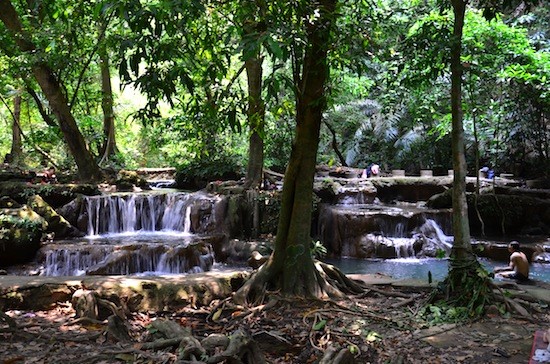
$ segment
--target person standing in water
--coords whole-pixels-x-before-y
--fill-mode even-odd
[[[509,252],[511,253],[509,265],[505,267],[498,267],[493,270],[499,276],[505,278],[514,279],[520,282],[524,282],[529,280],[529,263],[527,258],[525,254],[520,251],[520,244],[516,241],[512,241],[508,247]]]

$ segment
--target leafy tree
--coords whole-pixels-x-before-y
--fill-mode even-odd
[[[343,293],[337,288],[338,282],[344,282],[345,276],[339,276],[335,281],[329,276],[334,272],[314,261],[310,251],[311,240],[310,236],[313,184],[322,114],[326,104],[326,88],[328,76],[327,54],[331,40],[331,36],[337,17],[337,2],[333,0],[322,0],[318,2],[297,2],[290,5],[276,2],[272,6],[282,6],[274,9],[274,14],[280,14],[282,21],[294,20],[297,24],[291,28],[295,31],[292,46],[293,77],[296,94],[296,134],[289,163],[285,172],[281,208],[274,251],[270,258],[236,294],[235,299],[239,301],[250,301],[255,302],[262,299],[266,289],[280,289],[283,294],[313,297],[337,296]],[[348,280],[349,285],[344,284],[339,288],[352,290],[353,286]]]
[[[453,231],[454,239],[450,259],[450,267],[448,275],[443,283],[446,290],[446,298],[459,306],[468,306],[470,315],[480,315],[483,311],[485,304],[491,301],[493,295],[490,282],[484,273],[472,250],[468,216],[468,210],[466,198],[466,164],[464,144],[463,110],[462,103],[462,77],[464,69],[464,65],[461,58],[464,23],[468,0],[450,0],[454,16],[453,29],[450,46],[451,90],[453,164],[454,174],[452,198],[453,202]],[[489,17],[494,16],[496,10],[492,4],[485,4],[485,15]]]
[[[32,39],[28,29],[31,24],[23,24],[18,14],[10,1],[4,0],[0,2],[0,19],[5,26],[5,30],[9,32],[13,38],[19,52],[29,57],[28,60],[30,67],[35,78],[46,96],[53,111],[57,118],[67,144],[78,167],[80,176],[83,180],[90,181],[97,180],[101,175],[99,168],[93,156],[88,149],[86,142],[78,127],[75,119],[71,111],[69,101],[60,81],[48,63],[46,59],[39,56],[42,49],[38,48]],[[38,21],[38,18],[29,17],[30,22]]]

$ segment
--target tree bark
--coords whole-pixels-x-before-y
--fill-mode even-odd
[[[257,300],[262,297],[266,288],[280,290],[282,294],[299,296],[324,298],[331,295],[341,295],[340,291],[329,285],[315,265],[310,249],[312,241],[310,236],[313,195],[313,184],[322,115],[325,105],[325,88],[328,77],[327,52],[336,4],[336,0],[320,0],[317,7],[319,18],[307,25],[308,46],[303,61],[302,75],[297,86],[296,136],[284,178],[281,207],[274,251],[267,262],[235,295],[235,301]]]
[[[77,165],[80,178],[84,181],[98,181],[101,177],[101,172],[93,156],[88,149],[84,138],[77,126],[76,121],[70,110],[66,96],[63,92],[60,82],[46,63],[42,61],[37,61],[32,66],[32,72],[47,99],[58,121],[68,147]],[[23,29],[17,13],[9,0],[0,0],[0,19],[9,31],[11,31],[18,47],[23,53],[34,53],[37,51],[35,46],[28,39]]]

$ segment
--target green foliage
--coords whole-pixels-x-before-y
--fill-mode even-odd
[[[8,215],[0,215],[0,226],[2,230],[0,237],[0,239],[13,238],[13,229],[22,229],[26,231],[31,235],[35,235],[37,233],[42,231],[42,221],[23,217],[21,218]]]
[[[102,138],[102,118],[97,47],[105,45],[127,88],[124,92],[115,82],[116,139],[120,154],[108,164],[128,168],[180,165],[191,159],[208,159],[217,154],[234,155],[246,162],[248,136],[239,133],[246,124],[246,81],[242,69],[243,61],[257,54],[264,59],[264,96],[266,101],[265,166],[283,173],[287,163],[294,135],[295,97],[295,65],[288,62],[293,55],[298,62],[304,51],[304,31],[299,14],[304,4],[241,2],[145,2],[134,0],[93,3],[63,1],[35,5],[13,2],[22,16],[23,25],[41,51],[32,55],[20,54],[1,24],[0,91],[10,106],[10,92],[23,89],[22,124],[26,137],[24,144],[25,163],[34,168],[49,164],[35,146],[47,151],[61,170],[74,168],[58,127],[46,125],[24,88],[30,86],[39,91],[38,85],[22,83],[19,77],[30,73],[29,63],[38,56],[51,67],[62,83],[74,115],[94,154],[98,154]],[[329,104],[334,108],[325,115],[336,131],[338,146],[352,166],[365,167],[368,162],[377,161],[385,168],[404,168],[411,172],[435,166],[450,167],[450,118],[448,64],[452,15],[437,1],[402,1],[386,0],[369,7],[363,2],[342,2],[329,57],[331,76]],[[469,165],[473,165],[473,123],[478,125],[480,154],[499,171],[520,174],[514,166],[521,165],[534,174],[545,174],[550,166],[546,146],[548,142],[549,78],[548,33],[545,26],[549,10],[544,5],[514,18],[494,16],[501,7],[492,7],[494,20],[486,22],[482,10],[489,2],[481,2],[477,11],[472,3],[467,14],[463,42],[466,142]],[[339,161],[332,148],[332,136],[324,128],[317,162],[333,165]],[[9,151],[9,138],[1,138],[0,145],[2,155]],[[2,104],[0,115],[9,122],[10,112]],[[11,134],[7,123],[0,126],[4,136]],[[47,113],[51,113],[43,96],[37,92]],[[101,24],[107,24],[106,32],[101,32]]]
[[[444,323],[461,322],[470,318],[466,307],[458,307],[450,306],[443,302],[435,305],[429,304],[421,308],[418,314],[421,318],[429,323],[429,325],[434,325]]]
[[[447,254],[445,250],[443,249],[438,248],[436,251],[436,253],[435,257],[439,259],[443,259],[446,258]]]
[[[479,317],[484,313],[486,306],[494,304],[494,294],[489,272],[480,264],[476,261],[471,264],[459,263],[457,259],[452,257],[451,266],[448,275],[444,281],[440,282],[437,288],[433,293],[428,305],[426,305],[421,311],[419,316],[433,323],[448,322],[455,322],[468,320]]]
[[[208,157],[202,159],[190,160],[177,167],[176,178],[177,185],[183,188],[201,188],[205,186],[207,182],[218,180],[224,180],[231,179],[235,180],[239,179],[242,174],[242,165],[240,160],[232,156],[221,156]]]
[[[266,138],[264,141],[265,158],[264,165],[269,168],[281,173],[285,171],[286,166],[288,162],[294,137],[294,120],[290,119],[290,115],[286,115],[286,117],[281,117],[278,119],[274,120],[270,117],[268,118],[266,126]]]
[[[323,244],[322,242],[318,241],[314,241],[312,242],[311,253],[312,257],[319,259],[325,257],[327,253],[327,249]]]
[[[319,331],[324,329],[327,323],[328,322],[324,319],[322,319],[313,325],[312,329],[315,331]]]

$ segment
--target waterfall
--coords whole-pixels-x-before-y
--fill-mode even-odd
[[[447,251],[452,248],[451,237],[445,235],[438,223],[434,220],[430,219],[427,219],[424,224],[417,229],[417,233],[422,234],[422,235],[431,239],[440,247]]]
[[[451,210],[432,210],[417,204],[369,204],[333,205],[325,204],[320,207],[318,231],[319,237],[332,255],[360,258],[382,258],[439,257],[441,251],[450,252],[452,238],[444,234],[450,224],[451,218]]]
[[[210,270],[214,262],[214,254],[211,245],[200,242],[181,241],[181,240],[165,243],[155,243],[147,242],[143,243],[117,244],[110,245],[102,244],[89,244],[76,246],[72,244],[52,244],[46,247],[41,253],[44,257],[44,267],[41,275],[48,276],[110,275],[147,274],[165,274],[196,273]]]
[[[224,198],[203,193],[159,192],[116,194],[86,197],[83,201],[83,216],[87,216],[87,221],[82,221],[88,235],[80,240],[56,241],[45,245],[40,251],[40,258],[43,263],[41,275],[52,276],[143,274],[167,274],[196,273],[210,270],[214,262],[214,245],[223,241],[223,219],[219,224],[217,216],[224,211]]]
[[[390,238],[390,239],[393,243],[393,244],[395,251],[395,257],[398,258],[407,258],[414,257],[415,253],[413,248],[413,244],[410,239],[400,238]]]
[[[118,194],[86,197],[85,201],[88,218],[88,236],[95,236],[106,234],[123,233],[146,232],[173,231],[185,233],[192,233],[190,220],[192,204],[196,201],[192,194],[184,193],[172,193],[168,194]]]

